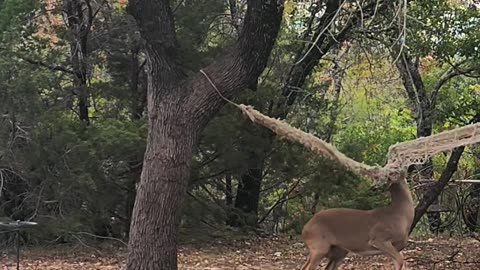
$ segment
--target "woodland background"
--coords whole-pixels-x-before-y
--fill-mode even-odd
[[[82,242],[106,239],[127,241],[136,185],[140,178],[147,133],[147,81],[144,45],[134,20],[126,11],[127,0],[0,0],[0,214],[3,220],[30,220],[42,224],[36,231],[22,234],[22,241],[31,245]],[[347,156],[369,164],[384,164],[389,145],[480,121],[480,4],[476,1],[445,0],[401,1],[388,5],[382,1],[285,1],[282,26],[267,67],[257,83],[234,101],[251,105],[268,115],[284,119],[290,124],[332,143]],[[322,208],[347,207],[366,209],[388,202],[386,195],[373,190],[370,183],[307,151],[303,147],[279,139],[267,130],[250,122],[232,106],[225,106],[208,125],[201,136],[182,213],[181,236],[186,239],[251,232],[261,235],[276,233],[297,234],[314,212]],[[240,31],[246,3],[241,0],[171,0],[182,60],[190,64],[184,69],[187,74],[197,71],[223,52],[222,47],[232,44]],[[439,201],[438,194],[455,179],[480,179],[480,147],[472,146],[438,156],[416,169],[412,183],[418,204],[416,217],[422,217],[430,204],[452,205],[452,201]],[[479,230],[480,186],[472,185],[469,192],[472,203],[460,213],[470,221],[445,228],[442,224],[448,217],[432,212],[418,224],[414,233],[418,236],[440,231],[462,234]],[[3,244],[11,243],[12,239],[4,236]],[[429,185],[421,184],[426,180],[435,180]]]

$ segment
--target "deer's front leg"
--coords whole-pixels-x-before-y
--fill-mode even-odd
[[[405,261],[401,253],[396,250],[396,249],[390,241],[382,240],[370,240],[368,244],[384,252],[394,260],[395,270],[406,270],[405,265]]]

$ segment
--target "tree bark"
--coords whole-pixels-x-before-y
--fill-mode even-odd
[[[234,207],[239,210],[245,215],[232,214],[229,218],[228,225],[236,227],[241,227],[245,225],[252,226],[252,227],[256,226],[261,187],[263,172],[264,157],[260,157],[257,153],[251,152],[248,164],[247,172],[242,174],[238,186]]]
[[[233,204],[233,200],[232,181],[232,177],[230,173],[227,173],[225,177],[226,184],[225,185],[225,199],[226,197],[225,203],[227,207],[227,208],[232,206]]]
[[[74,88],[73,94],[77,96],[78,108],[78,113],[79,119],[87,125],[90,125],[89,110],[88,75],[89,70],[88,63],[89,53],[88,46],[88,42],[93,20],[95,16],[91,5],[90,0],[64,0],[63,10],[70,33],[71,37],[70,44],[70,59],[73,69],[74,78],[73,82]]]
[[[188,78],[182,70],[177,53],[178,48],[172,11],[168,0],[129,0],[128,12],[136,19],[140,32],[146,43],[148,86],[147,102],[149,123],[149,130],[142,174],[137,193],[131,225],[127,266],[128,270],[160,269],[173,270],[177,269],[177,231],[180,220],[180,211],[190,176],[192,156],[200,133],[208,122],[225,103],[223,96],[228,98],[256,82],[266,65],[278,33],[283,11],[283,1],[267,1],[249,0],[243,27],[236,45],[223,56],[202,70],[208,78],[201,72]],[[220,93],[211,85],[208,79],[212,81]]]
[[[130,92],[133,97],[131,108],[131,120],[137,120],[141,119],[144,114],[147,102],[147,91],[146,76],[144,71],[145,61],[140,62],[140,44],[131,49],[130,56],[130,63],[128,84]]]
[[[160,103],[158,108],[151,108],[154,114],[149,120],[149,128],[148,141],[140,184],[138,188],[131,226],[128,259],[128,269],[177,269],[177,229],[180,219],[180,209],[187,187],[187,181],[190,176],[190,167],[193,148],[199,132],[194,129],[190,120],[177,110],[178,102],[169,101]]]

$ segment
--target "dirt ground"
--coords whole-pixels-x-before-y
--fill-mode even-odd
[[[258,238],[239,240],[219,240],[206,244],[191,244],[181,246],[179,254],[179,269],[202,269],[206,270],[235,269],[290,270],[299,269],[305,261],[306,249],[299,238],[290,239],[286,237],[280,238]],[[125,248],[100,247],[90,248],[83,246],[57,246],[53,248],[42,249],[22,249],[21,269],[113,269],[122,269],[125,263]],[[480,241],[469,238],[461,240],[436,238],[431,239],[412,241],[403,252],[408,262],[408,269],[480,269]],[[366,257],[350,256],[340,268],[344,270],[359,269],[365,270],[382,269],[388,270],[393,269],[391,261],[383,256]],[[0,269],[16,269],[13,254],[10,250],[9,254],[3,255],[0,264]]]

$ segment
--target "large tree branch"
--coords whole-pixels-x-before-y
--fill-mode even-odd
[[[303,48],[298,51],[295,60],[296,63],[292,66],[282,89],[282,95],[286,97],[287,101],[287,105],[292,105],[294,102],[298,93],[297,89],[302,87],[306,80],[320,60],[327,52],[330,48],[327,43],[327,48],[322,48],[325,40],[329,34],[325,29],[330,26],[332,20],[336,19],[340,6],[340,1],[327,1],[324,13],[320,20],[318,29],[315,32],[313,36],[313,43],[307,45],[305,49]],[[310,16],[315,17],[315,13]]]
[[[441,76],[441,77],[433,87],[430,100],[431,100],[431,106],[435,106],[436,101],[438,94],[438,93],[442,86],[453,78],[462,75],[469,73],[475,70],[473,69],[475,68],[469,68],[465,70],[460,70],[459,68],[451,67]]]
[[[59,71],[74,75],[76,75],[74,71],[66,67],[59,65],[46,63],[42,61],[33,59],[23,55],[22,54],[13,52],[13,55],[18,58],[30,64],[38,66],[43,67],[52,71]],[[9,50],[3,47],[0,47],[0,52],[9,52]]]
[[[185,77],[177,61],[178,45],[176,34],[173,14],[168,0],[130,0],[127,9],[130,14],[135,18],[140,31],[141,35],[146,42],[146,48],[148,52],[148,60],[158,62],[155,66],[160,69],[154,73],[160,76],[159,80],[164,85]]]
[[[403,61],[403,59],[400,59],[400,60],[396,62],[396,66],[402,80],[402,83],[406,91],[407,95],[415,110],[419,110],[420,106],[419,101],[417,98],[416,90],[412,80],[410,79],[408,67]],[[395,57],[396,54],[392,52],[391,57]]]
[[[276,39],[282,18],[283,8],[283,0],[249,0],[247,10],[242,28],[237,43],[223,56],[210,65],[203,69],[203,73],[199,73],[190,80],[190,85],[193,91],[189,97],[188,101],[192,113],[201,120],[201,124],[206,123],[211,116],[218,111],[225,102],[221,95],[227,98],[231,98],[235,93],[246,88],[256,85],[258,78],[266,67],[268,60]],[[210,84],[209,78],[217,88],[217,90]]]
[[[375,15],[378,10],[383,10],[388,6],[382,1],[373,1],[360,8],[351,14],[347,15],[348,19],[341,30],[337,34],[333,35],[330,31],[325,31],[327,26],[335,17],[336,12],[340,8],[339,1],[328,1],[326,4],[326,10],[319,23],[320,27],[315,32],[313,38],[315,42],[299,50],[295,60],[296,64],[291,67],[288,77],[283,86],[282,95],[286,97],[286,105],[292,105],[295,101],[298,91],[295,91],[302,87],[306,80],[320,60],[333,46],[345,40],[352,29],[357,26],[361,22]],[[305,52],[309,52],[305,56]],[[286,114],[286,111],[281,114]]]
[[[17,57],[33,65],[35,65],[43,67],[53,71],[59,71],[74,75],[75,74],[73,70],[67,68],[59,65],[53,64],[49,64],[42,61],[38,60],[31,59],[20,55],[17,55]]]
[[[403,81],[409,81],[415,88],[417,101],[420,102],[421,109],[430,108],[430,101],[427,94],[418,66],[412,59],[407,52],[403,51],[401,57],[400,63],[404,68],[400,70]]]
[[[415,116],[417,124],[417,137],[422,137],[431,135],[432,129],[432,104],[426,90],[417,63],[416,64],[404,49],[401,53],[397,45],[392,53],[392,57],[395,55],[400,55],[399,59],[396,63],[397,69],[399,72],[408,96],[415,110],[416,116]]]

